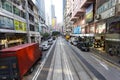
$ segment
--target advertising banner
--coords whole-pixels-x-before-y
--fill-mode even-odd
[[[26,31],[26,23],[15,20],[14,19],[14,24],[15,30],[24,31]]]
[[[14,24],[15,30],[19,30],[19,21],[15,20],[14,19]]]
[[[86,19],[86,23],[88,23],[92,21],[93,21],[93,4],[91,4],[86,10],[86,16],[85,14]]]

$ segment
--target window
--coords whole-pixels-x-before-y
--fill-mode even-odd
[[[28,6],[33,12],[33,7],[30,3],[29,0],[28,1]]]
[[[25,12],[21,11],[21,17],[25,19],[26,17],[26,16]]]
[[[108,8],[111,8],[112,6],[112,4],[110,0],[108,3]]]
[[[29,15],[29,20],[32,22],[34,22],[34,16],[30,14]]]
[[[0,9],[2,7],[1,0],[0,2]]]
[[[35,23],[36,31],[39,32],[39,24]]]
[[[108,8],[108,6],[105,2],[104,6],[104,10],[107,10]]]
[[[12,4],[6,1],[2,0],[2,8],[10,12],[12,12]]]
[[[1,16],[0,17],[0,27],[8,29],[13,29],[13,20],[9,18]]]
[[[0,16],[0,27],[2,24],[2,16]]]
[[[20,10],[14,6],[13,5],[13,10],[14,14],[15,14],[19,16],[20,16]]]
[[[30,24],[30,31],[35,31],[35,27],[34,26]]]
[[[111,0],[112,6],[116,5],[116,0],[112,0],[112,2]]]
[[[12,2],[13,2],[19,6],[20,4],[20,0],[12,0]]]

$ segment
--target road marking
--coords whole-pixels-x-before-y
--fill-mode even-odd
[[[55,43],[54,41],[54,43],[49,50],[46,56],[45,57],[45,58],[41,64],[38,68],[37,72],[35,74],[32,79],[33,80],[37,80],[38,77],[46,61],[53,47]]]
[[[92,58],[99,62],[99,64],[103,66],[106,70],[110,70],[109,69],[105,63],[106,62],[103,62],[93,56],[91,56]]]
[[[69,80],[73,80],[72,72],[71,72],[67,58],[65,52],[64,48],[62,47],[64,57],[63,55],[64,59],[64,61],[66,65],[65,65],[67,69],[67,71],[69,74],[68,73],[68,78]],[[61,45],[64,45],[61,40],[60,41]]]
[[[116,65],[111,63],[111,62],[108,61],[103,58],[102,58],[97,55],[93,55],[102,60],[104,60],[105,63],[111,66],[116,68],[116,69],[120,70],[120,67],[116,66]]]
[[[52,72],[54,71],[54,67],[53,69],[54,65],[54,62],[56,54],[55,55],[56,49],[57,48],[55,48],[52,60],[51,59],[51,63],[49,71],[47,78],[47,80],[51,80],[52,76]],[[57,44],[56,43],[56,45],[57,45]]]

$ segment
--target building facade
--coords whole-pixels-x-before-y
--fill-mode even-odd
[[[72,26],[73,23],[74,22],[70,20],[71,16],[72,16],[73,6],[73,0],[66,0],[66,3],[65,8],[63,12],[64,12],[64,34],[68,34],[72,33],[72,32],[73,24]]]
[[[0,0],[0,49],[9,47],[17,45],[26,43],[30,43],[34,42],[39,43],[40,39],[39,28],[38,24],[39,20],[38,9],[35,5],[31,0]]]
[[[48,25],[47,27],[46,23],[45,19],[46,21],[45,12],[45,5],[44,0],[33,0],[34,4],[38,7],[39,21],[39,29],[40,33],[44,34],[44,32],[45,34],[48,29]],[[42,35],[41,36],[42,38]]]
[[[70,8],[71,7],[66,7],[66,12],[64,14],[64,20],[66,28],[69,25],[72,25],[69,23],[68,22],[71,21],[72,21],[73,25],[72,30],[76,29],[76,27],[80,27],[79,34],[70,33],[74,36],[79,36],[84,37],[93,43],[93,47],[100,50],[108,52],[109,48],[113,47],[112,48],[116,51],[112,53],[115,53],[117,56],[117,52],[120,52],[118,49],[120,46],[120,28],[119,24],[120,10],[119,5],[120,1],[118,0],[67,0],[67,2],[69,5],[71,1],[73,6]],[[68,4],[66,4],[66,5],[67,6]],[[67,25],[67,23],[69,24]],[[67,29],[66,30],[67,32]]]
[[[99,0],[97,0],[96,3],[97,4],[96,9],[96,28],[98,28],[99,26],[100,30],[99,28],[100,33],[101,31],[103,32],[104,30],[105,34],[103,36],[105,44],[105,51],[108,52],[109,52],[110,47],[111,48],[113,49],[113,53],[116,55],[119,55],[120,51],[119,47],[120,49],[120,24],[119,26],[120,22],[119,24],[120,20],[120,13],[119,15],[120,11],[120,7],[119,9],[120,5],[120,1],[118,0],[103,0],[102,2]]]
[[[0,40],[0,44],[1,48],[3,48],[10,47],[10,46],[19,44],[26,43],[27,41],[26,36],[27,38],[27,28],[26,13],[26,7],[25,9],[26,5],[24,3],[23,4],[21,0],[21,2],[13,0],[11,1],[4,0],[0,0],[0,38],[1,36]]]
[[[40,38],[39,27],[39,20],[38,7],[34,4],[32,0],[27,0],[26,6],[27,10],[26,8],[27,12],[27,19],[26,17],[27,22],[28,26],[27,24],[28,30],[28,41],[29,43],[36,42],[40,42]]]

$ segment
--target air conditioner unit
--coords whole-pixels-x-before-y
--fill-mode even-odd
[[[99,14],[95,16],[96,21],[97,20],[101,19],[101,15]]]

